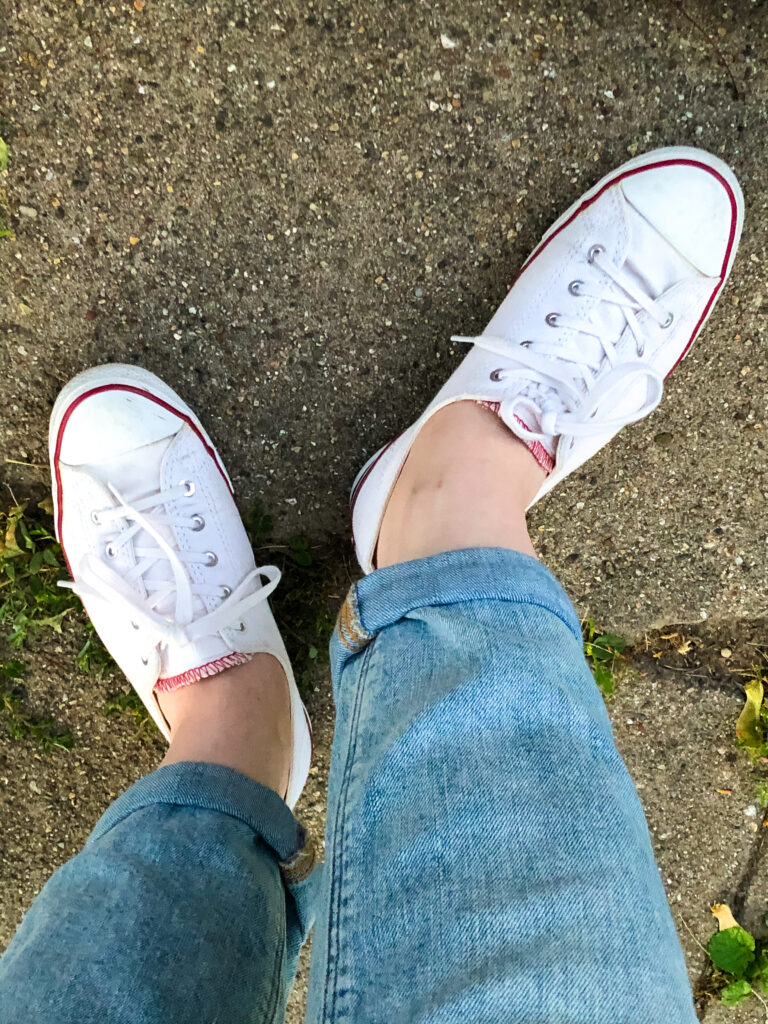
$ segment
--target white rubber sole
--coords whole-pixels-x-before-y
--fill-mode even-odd
[[[188,419],[203,439],[233,493],[231,480],[213,442],[197,416],[165,382],[148,370],[128,364],[102,364],[80,373],[65,385],[55,401],[49,424],[49,450],[56,535],[60,543],[59,519],[58,471],[55,464],[61,430],[71,409],[89,394],[114,385],[135,389],[151,395]],[[307,779],[312,757],[312,737],[310,721],[297,688],[291,665],[284,666],[289,687],[293,740],[292,761],[285,801],[292,809],[300,796]],[[157,722],[153,707],[148,709]]]

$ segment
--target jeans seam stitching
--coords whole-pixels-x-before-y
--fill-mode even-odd
[[[271,1005],[268,1009],[267,1019],[273,1024],[277,1024],[281,1001],[280,997],[281,989],[280,981],[285,953],[285,947],[287,940],[285,912],[278,917],[282,941],[277,943],[277,951],[272,972]],[[283,885],[283,893],[286,891]],[[280,880],[282,885],[282,877]]]
[[[323,1021],[328,1020],[327,1013],[329,997],[332,1001],[330,1013],[335,1014],[338,973],[338,964],[340,956],[339,922],[343,876],[343,838],[345,830],[344,822],[353,762],[357,744],[359,722],[362,703],[362,697],[369,669],[372,648],[368,647],[366,651],[366,660],[360,675],[350,727],[350,738],[333,834],[334,852],[330,884],[330,903],[327,939],[329,956],[333,945],[336,950],[333,971],[329,961],[323,1000]],[[336,898],[334,898],[334,883],[336,883]],[[333,982],[331,985],[331,974],[333,974]]]

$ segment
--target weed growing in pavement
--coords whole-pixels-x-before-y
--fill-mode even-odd
[[[746,674],[747,678],[745,685],[745,703],[736,724],[736,744],[744,749],[755,762],[768,755],[768,707],[765,700],[765,689],[768,684],[768,663],[755,664]]]
[[[83,614],[80,602],[71,590],[59,588],[58,582],[68,577],[61,550],[52,531],[50,498],[31,510],[28,502],[15,504],[6,511],[0,511],[0,626],[5,627],[5,639],[12,649],[20,649],[30,640],[51,631],[60,635],[67,616]],[[70,732],[59,729],[50,717],[36,716],[28,710],[20,681],[24,667],[21,661],[10,660],[0,663],[0,707],[11,736],[16,739],[32,738],[46,751],[53,747],[71,749],[75,740]],[[105,674],[113,663],[91,625],[86,623],[87,638],[75,661],[81,671]]]
[[[9,213],[6,193],[4,189],[0,189],[0,239],[9,238],[13,238],[13,231],[9,226]],[[10,154],[10,148],[0,135],[0,173],[8,169]]]
[[[70,731],[60,728],[51,718],[33,713],[26,704],[24,689],[21,680],[25,671],[24,663],[16,659],[0,662],[0,716],[12,738],[18,740],[30,739],[36,743],[42,751],[49,751],[55,748],[70,750],[75,745],[74,737]]]
[[[768,1014],[768,1004],[761,992],[768,993],[768,942],[756,938],[737,923],[729,907],[724,904],[716,904],[711,911],[718,921],[719,929],[710,940],[706,950],[715,969],[714,981],[722,1004],[731,1007],[738,1005],[751,997],[758,999]]]
[[[60,546],[42,515],[32,515],[28,510],[28,502],[12,506],[7,512],[0,512],[0,623],[10,629],[7,638],[12,648],[21,648],[28,638],[48,629],[61,634],[63,620],[72,610],[80,607],[80,602],[72,592],[58,587],[58,581],[67,577]],[[43,502],[41,511],[50,513],[50,504]]]
[[[582,624],[585,657],[592,670],[596,682],[605,697],[609,697],[613,694],[615,687],[616,672],[627,645],[626,639],[616,634],[601,632],[591,618],[586,618]]]

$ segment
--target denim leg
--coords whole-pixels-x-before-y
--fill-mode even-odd
[[[343,609],[331,647],[337,714],[328,809],[325,874],[318,903],[308,1013],[310,1024],[347,1021],[356,1024],[480,1024],[692,1024],[696,1021],[684,963],[635,789],[614,745],[605,705],[584,661],[579,623],[567,597],[548,571],[532,558],[502,549],[476,549],[445,554],[380,570],[355,585]]]
[[[233,770],[212,764],[182,763],[163,767],[136,783],[107,810],[82,851],[53,875],[32,906],[0,963],[0,1021],[7,1024],[268,1024],[282,1020],[286,998],[295,973],[299,949],[308,929],[307,909],[312,855],[303,829],[277,794]]]

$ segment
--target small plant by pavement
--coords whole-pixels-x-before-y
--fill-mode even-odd
[[[21,648],[27,639],[49,629],[61,634],[64,618],[81,605],[73,592],[57,587],[58,581],[66,578],[61,549],[43,515],[33,515],[28,509],[28,502],[13,505],[7,512],[0,512],[0,624],[8,629],[7,640],[12,648]],[[50,504],[42,503],[43,508],[36,511],[49,514]]]
[[[70,590],[59,588],[58,581],[67,578],[61,549],[52,531],[50,498],[31,509],[28,502],[14,504],[6,511],[0,511],[0,626],[5,630],[5,640],[12,650],[22,649],[29,641],[49,632],[60,634],[67,616],[82,614],[80,602]],[[25,668],[21,661],[11,659],[0,663],[0,712],[12,738],[34,740],[44,751],[54,748],[71,749],[75,739],[69,731],[58,727],[49,716],[36,716],[28,708],[21,678]],[[81,671],[105,671],[113,663],[89,623],[89,636],[75,659]]]
[[[605,697],[610,697],[614,691],[617,671],[627,645],[626,639],[617,634],[602,632],[591,618],[586,618],[582,624],[585,656],[594,676],[596,682]]]
[[[751,757],[755,761],[768,756],[768,706],[765,700],[765,690],[768,685],[768,663],[755,664],[747,674],[745,688],[745,703],[736,725],[736,741]]]
[[[768,941],[758,939],[737,923],[728,905],[716,904],[711,910],[718,922],[718,930],[709,941],[707,952],[716,972],[715,981],[720,983],[720,1000],[723,1005],[733,1007],[752,997],[762,1003],[768,1017],[768,1004],[764,995],[768,992]]]
[[[4,189],[0,187],[0,239],[9,238],[13,238],[13,230],[8,226],[9,220],[9,214],[6,194]],[[0,135],[0,174],[7,170],[10,157],[10,150],[4,139]]]

